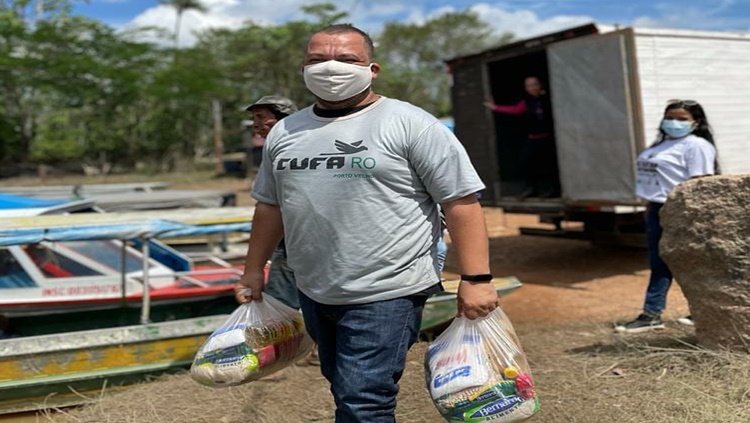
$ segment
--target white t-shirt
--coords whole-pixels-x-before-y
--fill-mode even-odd
[[[637,158],[637,176],[635,193],[639,197],[651,202],[664,203],[667,199],[668,194],[679,184],[697,176],[710,175],[715,173],[715,164],[716,151],[714,146],[705,139],[691,134],[685,137],[676,139],[666,139],[643,151]]]
[[[309,107],[280,121],[270,132],[265,145],[263,161],[251,194],[257,201],[280,206],[284,227],[289,266],[294,270],[298,288],[315,301],[326,304],[358,304],[397,298],[417,293],[439,282],[437,266],[437,242],[442,232],[437,204],[461,198],[485,189],[464,148],[448,128],[430,114],[408,103],[388,98],[382,98],[363,110],[339,118],[326,118],[315,115]]]

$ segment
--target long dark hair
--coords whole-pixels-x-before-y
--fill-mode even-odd
[[[677,100],[669,103],[664,111],[664,116],[669,110],[684,109],[689,113],[697,124],[691,133],[706,140],[713,145],[717,151],[712,130],[703,107],[697,102],[689,100]],[[717,152],[715,163],[715,174],[719,174],[720,172],[718,161],[718,154]],[[657,143],[661,143],[665,138],[666,134],[660,127],[660,137]]]

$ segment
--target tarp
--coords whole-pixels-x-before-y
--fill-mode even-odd
[[[63,199],[46,199],[27,197],[9,194],[0,193],[0,209],[19,209],[44,208],[53,207],[70,202],[69,200]]]
[[[0,193],[0,218],[27,216],[35,216],[39,215],[69,212],[90,209],[93,205],[93,201],[89,200],[80,200],[61,198],[36,198],[12,194]]]

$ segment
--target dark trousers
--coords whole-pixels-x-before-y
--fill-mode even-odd
[[[535,194],[550,196],[560,196],[559,174],[555,142],[553,136],[548,136],[541,138],[528,138],[525,142],[521,154],[522,163],[524,163],[525,169],[524,173],[526,188]]]
[[[660,224],[659,212],[664,204],[650,202],[647,207],[645,218],[648,250],[648,257],[651,273],[650,277],[644,305],[644,312],[654,315],[660,315],[666,307],[666,297],[672,282],[673,276],[667,265],[660,256],[659,251],[659,245],[662,235],[662,228]]]
[[[329,382],[336,406],[335,423],[395,423],[396,396],[399,388],[398,383],[404,371],[407,352],[418,337],[423,307],[427,297],[417,295],[364,304],[348,305],[329,305],[318,303],[300,292],[299,297],[307,331],[318,345],[322,373]]]

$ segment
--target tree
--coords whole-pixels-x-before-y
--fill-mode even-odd
[[[114,164],[128,169],[143,163],[145,168],[166,170],[190,166],[195,158],[212,152],[212,103],[221,102],[224,123],[223,143],[229,152],[241,146],[241,122],[249,117],[241,107],[266,94],[284,94],[303,108],[314,101],[301,76],[305,46],[310,34],[326,26],[344,21],[348,15],[329,3],[308,5],[302,9],[310,18],[271,26],[250,21],[237,30],[214,29],[198,34],[198,43],[194,47],[166,49],[155,44],[140,42],[98,21],[70,15],[67,0],[44,0],[43,16],[34,10],[40,0],[0,0],[0,170],[8,170],[11,164],[74,164],[80,171],[80,164]],[[409,101],[439,116],[450,113],[450,81],[443,60],[489,48],[509,40],[509,35],[499,36],[470,12],[443,14],[421,24],[389,23],[375,39],[377,50],[375,59],[385,67],[375,84],[378,92]],[[199,0],[162,0],[177,11],[174,39],[177,48],[182,14],[187,10],[206,10]]]
[[[306,14],[317,18],[317,22],[313,24],[320,27],[329,26],[338,23],[343,19],[347,17],[349,13],[338,11],[335,5],[331,3],[321,3],[319,4],[314,4],[301,7],[301,10]]]
[[[264,95],[273,94],[284,95],[303,107],[313,102],[314,98],[305,87],[300,71],[304,61],[304,52],[309,36],[318,29],[338,22],[348,15],[343,12],[338,12],[335,6],[329,3],[304,6],[302,11],[313,17],[313,21],[293,21],[274,26],[261,25],[248,20],[243,27],[236,30],[222,29],[212,29],[199,34],[196,49],[200,51],[204,62],[211,62],[216,68],[218,96],[222,99],[223,108],[226,112],[224,116],[227,129],[225,143],[228,149],[237,149],[241,142],[240,122],[247,118],[247,113],[241,110],[241,106],[248,104]]]
[[[42,99],[36,106],[35,134],[32,141],[31,158],[44,163],[59,163],[66,160],[102,164],[112,161],[128,163],[137,130],[134,125],[140,115],[147,112],[142,109],[144,88],[150,83],[150,75],[161,59],[154,45],[123,40],[113,29],[98,22],[76,18],[46,23],[34,33],[31,53],[43,59],[44,65],[30,84],[36,87]]]
[[[160,0],[160,3],[174,8],[176,13],[175,27],[173,36],[175,49],[179,48],[179,38],[182,16],[185,11],[194,10],[203,13],[207,12],[207,8],[202,4],[200,0]]]
[[[393,22],[386,23],[384,30],[376,40],[377,47],[376,60],[384,65],[384,69],[377,81],[379,91],[386,95],[394,95],[418,105],[436,115],[441,116],[450,114],[450,79],[444,61],[448,59],[474,53],[509,42],[512,38],[512,34],[495,35],[495,31],[475,13],[468,11],[446,13],[435,17],[421,24],[413,24]]]

